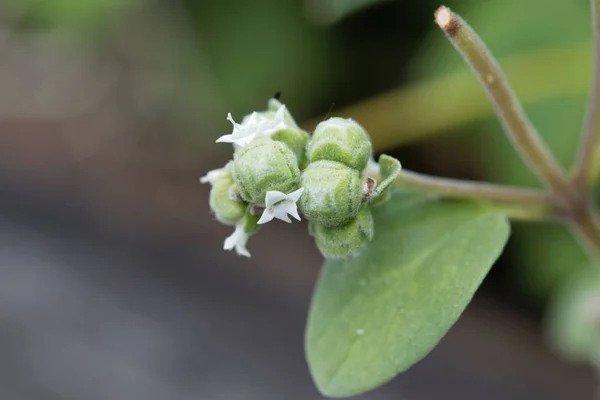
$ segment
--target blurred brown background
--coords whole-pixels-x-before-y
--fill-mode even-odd
[[[478,88],[468,100],[439,90],[446,81],[473,85],[465,70],[431,24],[437,1],[165,0],[0,0],[0,355],[0,400],[64,399],[170,399],[319,399],[303,357],[303,332],[310,294],[322,259],[302,225],[271,224],[250,240],[251,260],[221,250],[230,229],[215,222],[208,209],[208,186],[199,184],[197,178],[227,162],[231,147],[213,141],[232,128],[224,116],[231,111],[235,119],[266,106],[267,98],[278,92],[299,121],[311,121],[320,116],[352,114],[372,132],[379,151],[394,151],[412,169],[458,177],[529,183],[527,174],[513,166],[513,154],[495,146],[497,126]],[[567,265],[584,263],[582,256],[556,227],[537,227],[535,246],[527,246],[528,228],[516,226],[516,237],[466,313],[430,357],[391,383],[358,399],[589,399],[596,385],[590,371],[561,362],[542,340],[542,306]],[[539,71],[518,68],[519,58],[541,49],[557,56],[587,42],[587,2],[582,0],[535,13],[527,12],[542,1],[450,1],[449,6],[466,15],[498,54],[530,77],[517,86],[538,123],[551,114],[562,121],[572,117],[555,112],[564,103],[583,105],[589,58],[571,59],[573,84],[556,79],[551,89],[535,79]],[[545,261],[544,246],[574,255],[555,266]],[[546,139],[557,149],[575,148],[568,143],[550,130]],[[564,22],[567,33],[559,40],[551,39],[550,29]],[[510,15],[521,36],[494,21]],[[447,107],[455,101],[463,105],[460,115]],[[570,113],[577,122],[584,108]],[[359,103],[369,97],[380,103]]]

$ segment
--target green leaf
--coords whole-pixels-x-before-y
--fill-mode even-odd
[[[414,193],[396,192],[389,202],[373,210],[375,222],[375,237],[357,258],[325,262],[312,300],[306,336],[306,353],[311,372],[321,392],[327,396],[336,397],[354,395],[374,388],[386,382],[424,357],[439,341],[459,317],[504,247],[509,235],[510,228],[506,217],[477,204],[454,201],[443,201]]]
[[[548,310],[547,323],[548,338],[555,349],[566,358],[574,362],[591,363],[598,365],[600,353],[600,276],[596,268],[578,274],[572,277],[558,292],[553,299]]]

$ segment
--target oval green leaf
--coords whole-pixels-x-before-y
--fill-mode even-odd
[[[485,207],[466,202],[444,201],[421,195],[396,192],[388,202],[374,210],[375,226],[375,237],[358,258],[325,262],[313,296],[308,322],[305,347],[311,373],[320,391],[329,397],[342,397],[358,394],[380,386],[427,355],[457,320],[501,252],[509,236],[510,227],[506,217]]]

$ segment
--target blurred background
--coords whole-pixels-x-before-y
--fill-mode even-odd
[[[250,260],[222,250],[222,242],[232,229],[215,222],[208,209],[208,185],[199,185],[198,178],[229,160],[231,147],[213,141],[232,129],[225,117],[230,111],[236,120],[255,110],[263,110],[275,92],[308,130],[324,115],[352,116],[371,132],[377,151],[396,154],[407,169],[447,176],[537,186],[504,137],[480,86],[432,20],[440,0],[0,0],[0,400],[122,399],[126,400],[319,399],[303,356],[303,333],[310,295],[322,260],[303,224],[271,224],[249,241]],[[544,325],[546,304],[570,277],[590,268],[586,257],[565,229],[549,224],[515,225],[509,247],[460,321],[425,360],[387,385],[357,399],[591,399],[596,385],[591,369],[564,361],[547,342]],[[444,3],[467,18],[499,59],[531,117],[565,166],[573,160],[591,73],[591,32],[588,1],[450,0]]]

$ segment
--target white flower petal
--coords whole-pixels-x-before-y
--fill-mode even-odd
[[[297,207],[295,207],[287,213],[296,219],[297,221],[301,221],[301,218],[299,214],[298,213]]]
[[[230,236],[225,239],[224,244],[224,250],[230,250],[235,249],[236,253],[243,256],[250,257],[250,253],[248,251],[245,247],[249,237],[249,235],[245,232],[243,224],[238,224],[235,229],[235,230]]]
[[[255,128],[260,124],[261,118],[260,114],[256,112],[253,112],[253,113],[243,119],[241,126],[237,124],[236,124],[239,128],[240,129],[252,127]]]
[[[285,113],[286,111],[286,107],[285,105],[281,105],[277,111],[275,117],[275,121],[278,122],[284,122]]]
[[[264,224],[271,221],[275,216],[272,211],[268,208],[265,208],[260,218],[257,222],[257,224]]]
[[[227,168],[220,168],[213,170],[209,171],[206,175],[200,178],[200,182],[203,183],[209,183],[214,186],[214,182],[221,176],[227,173]]]
[[[285,219],[281,219],[286,221],[287,222],[291,222],[291,221],[287,215],[292,215],[295,219],[300,220],[300,218],[298,214],[297,207],[296,203],[290,200],[285,200],[287,201],[282,202],[280,206],[278,208],[278,212],[285,217]]]
[[[287,195],[289,199],[293,201],[293,202],[297,202],[300,198],[302,194],[304,191],[304,187],[302,187],[297,190]]]
[[[238,126],[239,128],[239,124],[236,123],[233,118],[231,113],[228,113],[227,118],[227,120],[231,122],[234,127],[234,131]]]
[[[285,121],[285,114],[286,108],[283,104],[277,111],[273,120],[271,120],[264,118],[263,125],[261,131],[262,135],[272,135],[281,130],[291,128]]]
[[[234,136],[231,134],[227,134],[229,135],[224,135],[220,137],[216,140],[217,143],[224,142],[229,143],[233,143],[235,140]]]
[[[279,202],[288,198],[288,197],[289,196],[282,192],[278,191],[268,191],[266,194],[265,198],[265,202],[266,208],[271,208],[274,204]]]
[[[293,128],[285,122],[286,109],[283,104],[277,111],[273,119],[266,118],[263,114],[255,112],[244,118],[241,124],[236,123],[230,112],[226,118],[233,124],[233,132],[228,135],[224,135],[217,139],[217,142],[223,142],[232,143],[236,146],[244,147],[258,137],[265,136],[270,136],[279,131],[284,129]]]
[[[301,188],[289,194],[285,194],[279,191],[268,191],[265,197],[266,208],[258,223],[265,223],[270,221],[275,218],[288,223],[292,222],[288,215],[290,215],[299,221],[301,220],[296,204],[305,188]]]
[[[274,217],[287,223],[291,223],[292,222],[288,216],[288,207],[286,206],[290,203],[284,202],[281,203],[275,206],[273,211]]]

